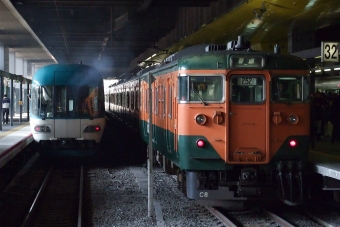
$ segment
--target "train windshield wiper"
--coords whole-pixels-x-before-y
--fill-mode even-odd
[[[209,105],[208,104],[207,102],[203,100],[203,99],[199,94],[193,87],[193,83],[192,85],[192,89],[191,89],[194,94],[199,98],[204,105],[205,106]]]

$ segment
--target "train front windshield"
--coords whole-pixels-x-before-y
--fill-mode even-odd
[[[272,80],[272,87],[271,92],[272,92],[271,96],[273,101],[308,101],[310,98],[310,82],[309,77],[301,75],[273,75]]]
[[[225,97],[223,93],[224,80],[222,76],[214,75],[205,75],[189,76],[185,75],[179,77],[179,93],[180,101],[200,102],[204,101],[211,102],[223,102]]]
[[[300,75],[273,75],[271,82],[271,99],[276,102],[307,101],[310,99],[310,81],[308,76]],[[247,103],[252,104],[257,103],[261,103],[265,101],[265,78],[261,76],[247,75],[239,75],[231,77],[230,89],[230,93],[231,101],[235,103]]]
[[[45,118],[89,118],[98,116],[103,114],[103,110],[102,101],[104,97],[101,97],[102,92],[100,91],[101,87],[79,86],[40,86],[33,84],[31,91],[31,115],[40,117]]]

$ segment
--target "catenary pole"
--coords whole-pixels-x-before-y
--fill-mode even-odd
[[[148,156],[147,165],[148,163],[148,217],[152,217],[154,212],[153,203],[153,177],[154,179],[153,172],[153,148],[152,137],[153,133],[152,120],[152,93],[152,84],[154,80],[154,78],[150,72],[147,79],[148,80],[149,94],[149,122],[148,127],[149,135]]]

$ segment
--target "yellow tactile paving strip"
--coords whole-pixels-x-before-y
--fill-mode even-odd
[[[29,126],[29,122],[25,122],[20,125],[15,127],[14,127],[9,130],[5,131],[0,131],[0,139],[12,133],[21,129],[22,128],[27,126],[28,124]]]

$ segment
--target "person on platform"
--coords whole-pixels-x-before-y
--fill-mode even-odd
[[[5,93],[2,101],[2,105],[3,119],[3,124],[8,124],[9,114],[10,100],[7,96]],[[6,119],[5,117],[6,115]]]
[[[339,116],[340,112],[340,97],[336,94],[335,93],[334,97],[330,110],[330,121],[333,126],[331,142],[334,143],[338,140],[340,139],[340,120]]]

